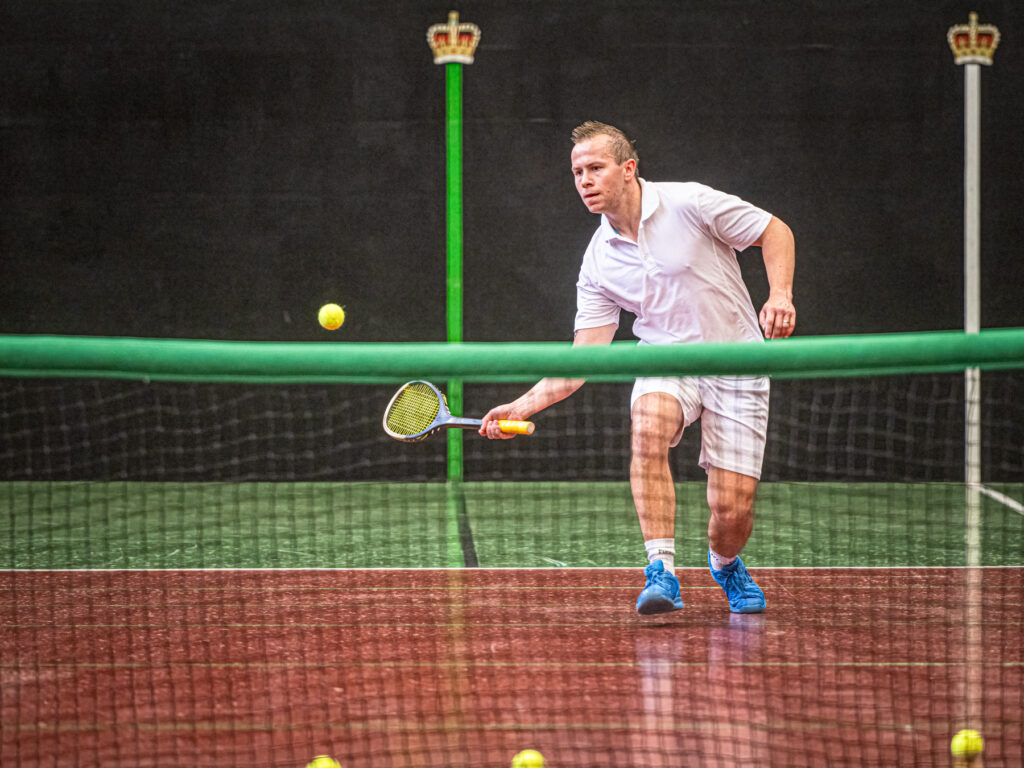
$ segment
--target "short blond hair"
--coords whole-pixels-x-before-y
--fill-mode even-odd
[[[638,163],[639,159],[634,144],[622,130],[607,124],[595,121],[586,121],[575,128],[572,133],[572,140],[575,145],[593,139],[599,136],[605,136],[609,138],[612,155],[616,163],[620,165],[631,159]]]

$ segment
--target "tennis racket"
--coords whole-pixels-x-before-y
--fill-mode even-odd
[[[400,441],[407,442],[419,441],[444,428],[478,429],[483,424],[481,420],[456,417],[451,414],[444,394],[436,387],[427,381],[417,380],[406,383],[395,394],[388,405],[383,418],[383,427],[388,435]],[[502,432],[528,435],[533,433],[535,425],[528,421],[500,420],[499,425]]]

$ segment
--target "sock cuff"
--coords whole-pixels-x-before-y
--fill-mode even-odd
[[[714,570],[718,571],[736,560],[736,556],[726,558],[719,555],[709,548],[710,564]]]
[[[674,539],[652,539],[645,541],[645,546],[647,553],[648,561],[652,563],[657,560],[662,561],[663,567],[670,573],[675,574],[674,559]]]
[[[662,538],[664,539],[655,539],[645,540],[645,548],[649,557],[656,554],[674,555],[674,539]]]

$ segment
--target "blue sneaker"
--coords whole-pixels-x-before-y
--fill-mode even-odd
[[[665,570],[662,560],[656,560],[645,568],[646,586],[637,598],[636,605],[637,612],[644,615],[663,613],[681,609],[685,606],[681,598],[679,582],[673,574]]]
[[[729,601],[730,609],[733,613],[762,613],[766,607],[766,600],[763,592],[755,583],[739,557],[721,570],[717,571],[711,566],[709,550],[708,561],[712,576],[717,583],[721,585]]]

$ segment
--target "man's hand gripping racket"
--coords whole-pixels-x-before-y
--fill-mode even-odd
[[[444,428],[478,429],[484,424],[482,420],[455,417],[450,413],[445,396],[439,389],[429,382],[418,380],[406,383],[395,393],[386,409],[383,420],[384,429],[389,436],[404,442],[419,441]],[[528,421],[498,420],[498,426],[503,433],[531,435],[535,428],[533,423]]]

